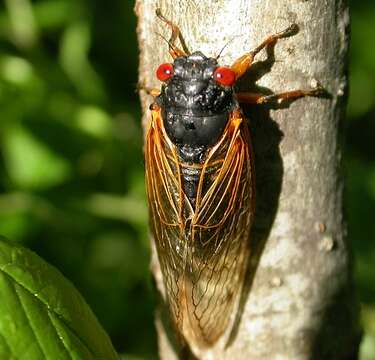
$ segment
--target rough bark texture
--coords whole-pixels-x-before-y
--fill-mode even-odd
[[[140,46],[140,81],[148,86],[160,86],[153,73],[158,64],[170,61],[166,44],[157,33],[169,37],[170,32],[155,16],[155,7],[160,7],[165,15],[179,25],[189,48],[215,57],[227,42],[221,58],[222,64],[231,64],[233,60],[256,46],[268,35],[281,30],[295,22],[301,29],[297,35],[279,41],[274,48],[259,54],[260,61],[239,85],[242,90],[261,90],[277,92],[299,88],[309,88],[313,79],[319,79],[331,95],[331,99],[305,98],[276,109],[265,108],[261,110],[244,109],[249,120],[256,159],[257,195],[256,218],[252,234],[254,247],[260,258],[252,260],[255,278],[249,277],[240,318],[223,350],[223,340],[214,349],[196,355],[201,359],[355,359],[358,350],[359,334],[357,304],[352,282],[350,252],[346,241],[342,207],[341,136],[347,89],[346,66],[349,21],[348,8],[345,0],[304,1],[300,0],[137,0],[136,12],[139,17],[138,33]],[[157,322],[161,359],[177,359],[178,355],[163,322],[158,318]],[[152,98],[142,95],[142,104],[145,111],[144,124],[148,123],[147,109]],[[163,288],[160,271],[155,260],[152,267],[159,287]]]

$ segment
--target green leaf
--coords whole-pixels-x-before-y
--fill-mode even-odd
[[[56,269],[48,264],[34,253],[22,247],[0,239],[0,359],[31,360],[49,359],[53,360],[74,359],[80,360],[99,359],[107,360],[118,359],[109,338],[100,325],[91,310],[82,297],[70,282],[63,277]]]

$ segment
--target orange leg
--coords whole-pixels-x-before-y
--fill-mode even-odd
[[[139,91],[145,91],[147,94],[152,96],[155,97],[159,96],[161,92],[161,90],[157,88],[151,88],[146,86],[142,84],[138,84],[137,89]]]
[[[253,62],[256,55],[264,48],[270,45],[275,43],[278,39],[288,37],[294,35],[299,31],[297,24],[293,24],[283,31],[272,35],[268,37],[257,47],[253,50],[237,59],[232,65],[231,68],[235,73],[237,79],[244,75],[246,71],[250,68]]]
[[[168,40],[169,48],[169,52],[171,55],[173,59],[190,54],[182,35],[180,30],[178,26],[163,16],[160,9],[158,9],[160,8],[156,9],[156,13],[157,17],[167,24],[171,28],[172,32],[170,39]],[[182,50],[178,48],[175,44],[177,38],[179,39],[182,47]]]
[[[283,101],[294,100],[302,97],[309,96],[315,97],[317,96],[321,96],[325,94],[324,90],[318,82],[316,87],[312,89],[308,90],[295,90],[281,93],[277,94],[272,94],[268,95],[253,93],[237,93],[236,96],[238,101],[243,103],[254,104],[264,104],[272,102],[282,103]]]

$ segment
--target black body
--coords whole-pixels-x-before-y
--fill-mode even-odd
[[[218,66],[216,58],[207,58],[200,52],[195,52],[189,56],[176,58],[173,64],[173,76],[162,85],[161,93],[155,101],[161,106],[164,126],[169,137],[179,150],[182,161],[189,163],[200,163],[204,161],[202,156],[206,149],[215,144],[221,135],[227,123],[229,113],[236,107],[237,103],[233,96],[233,91],[231,87],[226,87],[219,84],[213,79],[213,73]]]
[[[162,85],[161,92],[156,101],[161,108],[164,126],[169,138],[176,146],[181,161],[187,164],[203,163],[208,149],[217,143],[227,124],[230,113],[239,105],[234,97],[232,87],[224,86],[217,83],[213,77],[214,72],[218,66],[216,59],[204,56],[201,52],[197,51],[190,55],[177,58],[173,64],[173,76]],[[185,193],[194,208],[200,172],[197,168],[182,167],[182,174]]]
[[[229,114],[239,105],[234,97],[232,87],[223,86],[213,79],[213,74],[218,66],[216,58],[208,58],[200,52],[195,52],[189,56],[176,58],[173,64],[173,76],[162,85],[161,94],[156,98],[156,102],[161,106],[164,126],[171,141],[175,144],[182,162],[189,164],[203,163],[208,149],[216,143],[222,134],[229,119]],[[200,171],[192,168],[183,168],[182,173],[185,193],[194,207],[195,200]]]

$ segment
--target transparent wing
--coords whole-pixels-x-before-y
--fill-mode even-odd
[[[185,195],[183,194],[178,160],[174,145],[170,142],[165,133],[159,108],[151,111],[151,123],[147,134],[145,152],[146,176],[146,186],[149,205],[149,213],[151,230],[153,235],[163,276],[167,298],[176,325],[181,329],[183,317],[181,303],[184,287],[183,278],[186,261],[186,242],[184,234],[184,221],[182,213],[182,206]]]
[[[253,182],[252,161],[247,130],[242,121],[240,113],[236,112],[232,115],[221,139],[208,153],[206,161],[202,164],[195,209],[193,209],[183,191],[179,160],[174,146],[165,134],[159,111],[154,109],[146,143],[146,180],[150,211],[150,220],[164,280],[168,300],[174,320],[180,331],[188,341],[193,341],[200,346],[211,344],[224,332],[234,308],[234,304],[242,287],[242,280],[248,254],[248,239],[253,211]]]
[[[195,334],[209,344],[214,343],[224,331],[234,310],[234,306],[242,287],[243,277],[249,252],[249,234],[254,208],[254,204],[252,160],[247,130],[240,114],[236,112],[232,115],[224,134],[219,143],[211,150],[203,167],[199,184],[196,209],[192,223],[192,237],[187,260],[186,277],[190,285],[190,292],[187,303],[189,319]]]

